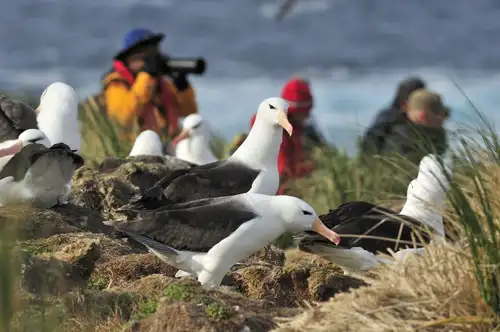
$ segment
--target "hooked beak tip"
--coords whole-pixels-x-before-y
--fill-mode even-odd
[[[314,231],[326,238],[332,242],[336,245],[339,245],[341,240],[340,235],[326,227],[319,218],[315,218],[317,219],[313,222],[312,229]]]

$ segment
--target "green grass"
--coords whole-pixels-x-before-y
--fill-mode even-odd
[[[460,143],[455,156],[454,179],[449,194],[449,215],[460,233],[465,236],[475,263],[479,292],[484,300],[496,313],[500,315],[500,295],[498,289],[500,282],[500,238],[499,229],[500,209],[499,190],[495,182],[500,173],[500,140],[494,129],[478,112],[483,124],[474,132],[480,136],[475,139],[462,135],[458,137]],[[293,184],[291,188],[292,192],[309,203],[321,214],[345,202],[353,200],[364,200],[389,206],[401,203],[404,199],[409,181],[417,174],[417,167],[400,158],[378,157],[368,159],[351,158],[343,151],[326,147],[315,150],[313,156],[319,166],[312,175]],[[21,266],[13,254],[15,245],[13,227],[2,228],[0,234],[0,331],[55,331],[60,330],[62,316],[68,318],[68,310],[59,303],[53,305],[40,300],[40,305],[23,308],[23,302],[17,298],[17,282]],[[100,110],[97,101],[92,99],[80,107],[79,116],[82,123],[82,152],[88,165],[95,165],[106,156],[127,156],[132,144],[122,138],[120,128],[106,118],[105,113]],[[165,288],[163,295],[173,301],[188,300],[196,295],[189,285],[175,283]],[[226,319],[234,313],[219,302],[202,303],[206,315],[215,319]],[[140,303],[135,318],[142,318],[151,315],[156,309],[156,300],[147,300]],[[224,156],[226,143],[216,136],[212,142],[215,153],[218,157]],[[479,148],[490,160],[481,165],[471,161],[472,156]],[[104,289],[108,285],[108,280],[91,280],[89,288],[96,290]],[[281,247],[293,245],[290,236],[279,239]],[[116,301],[131,302],[127,294]],[[32,253],[37,254],[44,249],[33,246]],[[3,223],[15,224],[15,220],[4,220],[0,217]],[[119,302],[113,312],[119,311],[122,306]]]

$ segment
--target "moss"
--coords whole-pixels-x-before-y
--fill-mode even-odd
[[[195,294],[195,293],[192,287],[188,285],[175,283],[174,284],[168,285],[164,290],[164,296],[171,300],[175,301],[188,300],[192,298]]]
[[[140,303],[138,307],[138,311],[131,317],[134,319],[141,319],[146,318],[155,313],[156,312],[157,304],[157,300],[155,299],[150,299]]]
[[[215,300],[211,298],[206,297],[201,300],[201,304],[204,306],[204,310],[207,316],[215,320],[222,320],[231,318],[234,314],[234,311],[219,301]]]

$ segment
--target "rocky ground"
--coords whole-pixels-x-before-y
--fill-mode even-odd
[[[41,308],[50,304],[50,312],[44,309],[44,316],[51,317],[65,330],[194,331],[267,331],[275,327],[279,318],[294,315],[304,306],[328,299],[337,293],[361,286],[365,282],[344,275],[339,268],[317,257],[301,253],[295,249],[284,251],[272,245],[263,249],[228,273],[221,288],[215,291],[205,291],[192,278],[173,278],[177,270],[163,263],[137,243],[121,238],[109,227],[103,224],[103,220],[131,218],[115,210],[135,195],[143,193],[171,169],[158,157],[146,160],[113,162],[101,166],[101,170],[84,167],[75,172],[73,186],[73,202],[67,205],[47,210],[12,207],[0,209],[3,231],[15,229],[18,236],[18,249],[15,256],[21,264],[15,295],[16,311],[14,325],[23,330],[35,330],[27,326],[39,313]]]

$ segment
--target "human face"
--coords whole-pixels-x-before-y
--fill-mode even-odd
[[[137,73],[144,67],[145,59],[148,57],[157,53],[159,53],[159,49],[158,45],[148,45],[138,49],[133,53],[126,58],[125,62],[127,66],[133,73]]]

